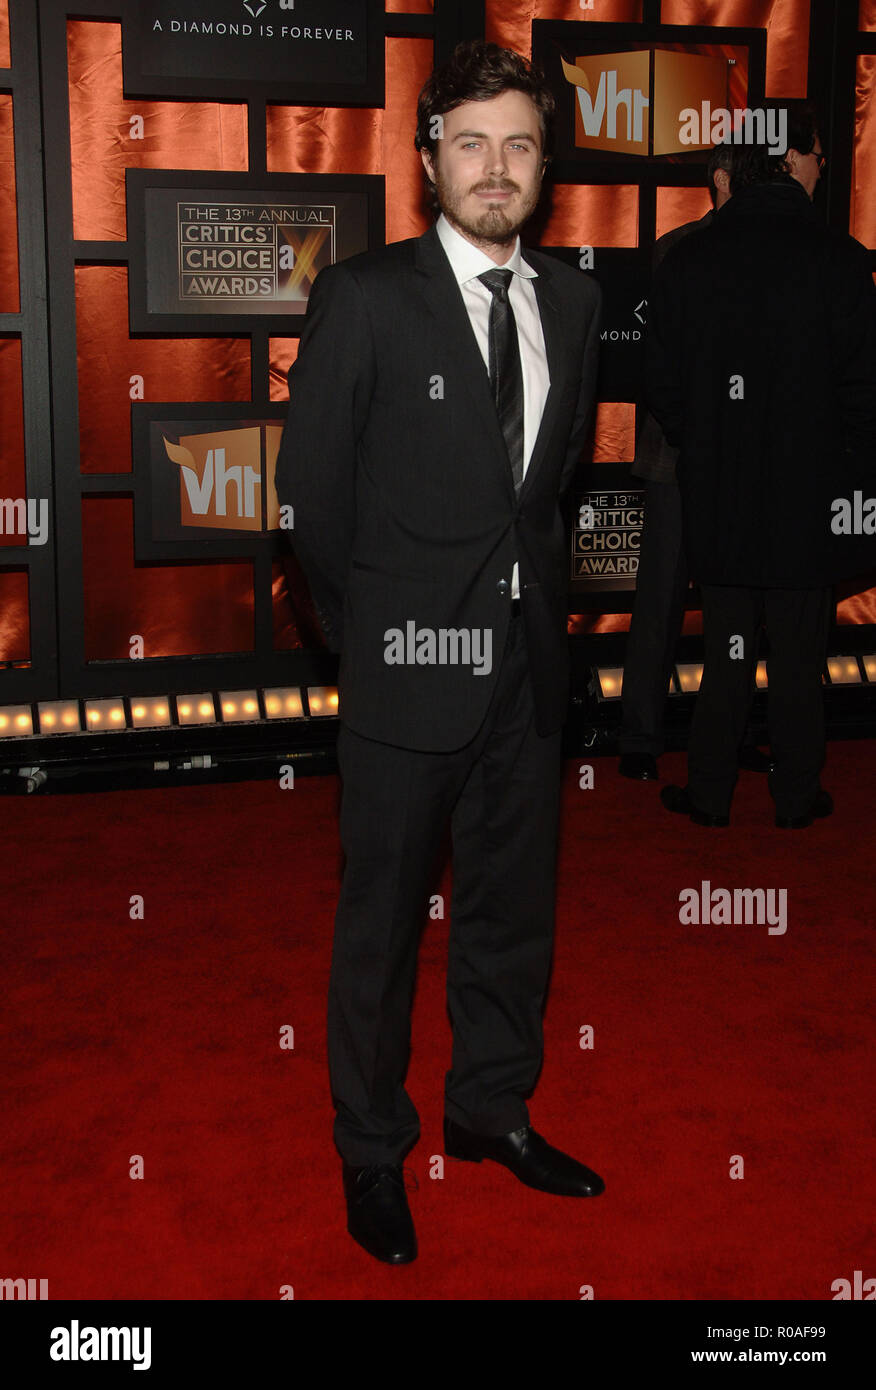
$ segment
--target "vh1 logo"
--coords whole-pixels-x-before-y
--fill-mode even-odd
[[[280,425],[253,425],[179,436],[179,443],[173,443],[162,434],[163,444],[168,458],[179,467],[179,524],[190,527],[262,532],[262,495],[263,477],[267,482],[266,531],[280,529],[282,523],[274,476],[282,429]],[[264,474],[262,464],[262,437],[264,433]]]
[[[575,143],[577,147],[643,156],[672,154],[713,147],[706,127],[702,144],[679,139],[684,109],[726,108],[728,102],[729,63],[725,57],[650,49],[577,57],[574,65],[561,60],[564,76],[576,89],[575,120]],[[653,115],[653,132],[651,136],[649,115]]]

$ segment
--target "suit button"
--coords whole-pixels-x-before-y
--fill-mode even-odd
[[[510,586],[509,581],[502,579],[497,584],[497,590],[500,595],[504,595],[509,592]]]

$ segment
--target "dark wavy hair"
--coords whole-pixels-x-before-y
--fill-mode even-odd
[[[749,184],[773,181],[788,182],[793,180],[786,167],[787,151],[793,149],[804,155],[812,152],[819,131],[817,111],[810,101],[802,99],[764,102],[764,110],[785,110],[787,125],[787,149],[782,155],[772,154],[768,146],[761,144],[739,147],[731,172],[730,189],[733,194]]]
[[[717,192],[715,181],[715,175],[720,169],[732,176],[735,150],[731,144],[720,144],[712,148],[707,165],[707,185],[713,206],[715,205]]]
[[[438,142],[432,131],[434,119],[467,102],[489,100],[508,90],[521,91],[532,99],[538,113],[542,139],[542,157],[547,161],[552,153],[555,100],[540,71],[517,53],[482,40],[468,40],[457,45],[448,61],[433,71],[419,95],[417,110],[417,123],[414,143],[417,150],[427,149],[434,159]],[[426,175],[426,190],[433,207],[437,207],[434,186]]]

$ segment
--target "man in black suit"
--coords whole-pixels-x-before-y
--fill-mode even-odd
[[[649,404],[671,444],[677,444],[687,555],[703,596],[704,668],[688,747],[688,785],[661,791],[664,806],[705,826],[727,825],[737,771],[737,750],[751,702],[758,630],[763,616],[768,634],[768,718],[773,765],[769,777],[777,827],[802,828],[831,813],[834,804],[819,779],[825,753],[822,675],[832,608],[831,584],[874,566],[876,543],[870,535],[840,535],[835,527],[837,502],[870,495],[876,471],[876,323],[868,252],[848,235],[824,227],[810,202],[825,160],[811,108],[788,105],[788,149],[779,163],[764,148],[747,147],[730,174],[732,198],[707,230],[685,239],[667,255],[654,280],[646,351]]]
[[[672,665],[682,625],[690,579],[682,539],[681,499],[676,478],[678,450],[669,445],[655,417],[645,408],[631,473],[645,480],[645,511],[634,600],[624,662],[619,772],[635,780],[653,780],[658,777],[657,758],[663,751],[663,717]],[[707,170],[709,189],[715,211],[720,209],[730,196],[731,145],[713,149]],[[700,219],[680,225],[660,237],[654,246],[653,266],[655,271],[669,250],[687,235],[710,226],[715,215],[711,210]]]
[[[453,1030],[452,1065],[445,1082],[445,1153],[461,1159],[493,1158],[530,1186],[562,1195],[593,1196],[604,1189],[600,1177],[544,1141],[531,1126],[525,1099],[535,1085],[542,1059],[542,1013],[551,956],[562,726],[568,691],[566,534],[558,502],[573,477],[593,417],[599,337],[599,290],[589,277],[539,253],[521,251],[518,232],[538,202],[554,102],[542,81],[519,55],[478,41],[460,46],[420,93],[416,142],[441,217],[426,234],[323,270],[313,287],[297,360],[289,373],[290,409],[276,471],[279,498],[294,507],[294,542],[331,649],[341,653],[339,763],[343,784],[340,830],[346,861],[336,919],[329,1002],[329,1061],[350,1234],[373,1256],[395,1264],[414,1259],[417,1244],[403,1184],[402,1159],[419,1136],[418,1114],[405,1088],[417,946],[443,831],[450,820],[453,845],[453,892],[447,994]]]

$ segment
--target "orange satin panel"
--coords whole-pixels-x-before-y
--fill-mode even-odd
[[[389,39],[386,43],[386,107],[384,115],[382,150],[382,169],[386,176],[386,243],[424,234],[433,220],[425,201],[422,159],[414,147],[417,98],[433,67],[433,46],[430,39]]]
[[[766,97],[806,97],[807,88],[810,0],[662,0],[661,21],[666,24],[767,28],[766,81]]]
[[[860,55],[857,64],[855,123],[850,218],[850,233],[869,248],[876,249],[876,54]]]
[[[663,186],[656,189],[656,234],[657,238],[685,223],[700,219],[710,210],[712,205],[709,193],[706,188],[670,187]]]
[[[350,173],[379,174],[383,110],[376,108],[329,108],[287,105],[269,105],[266,112],[267,130],[267,169],[273,173]]]
[[[0,67],[8,68],[11,62],[10,51],[8,0],[0,0]]]
[[[642,0],[594,0],[593,9],[583,11],[578,0],[505,0],[501,3],[486,4],[485,36],[488,40],[514,50],[527,58],[531,57],[532,20],[562,20],[612,22],[640,22],[642,17]]]
[[[124,173],[126,168],[246,170],[247,166],[247,117],[245,105],[172,101],[122,100],[121,27],[114,22],[73,20],[67,26],[69,75],[74,238],[81,240],[125,240],[126,222]],[[131,139],[130,117],[144,117],[144,139]]]
[[[13,119],[13,100],[9,94],[0,94],[0,187],[7,188],[7,193],[0,202],[0,313],[17,313],[20,307],[19,294],[18,245]]]
[[[270,357],[270,400],[284,402],[289,398],[287,379],[288,372],[298,353],[299,338],[271,338],[269,343]]]
[[[633,404],[618,402],[602,402],[597,405],[594,439],[593,463],[631,463],[635,455],[635,408]]]
[[[611,613],[601,614],[592,612],[581,614],[570,614],[567,623],[567,630],[569,634],[575,636],[623,631],[628,631],[630,623],[630,613]]]
[[[619,185],[557,184],[550,187],[550,205],[540,242],[544,246],[576,247],[580,246],[635,247],[638,241],[638,187],[634,185]]]
[[[568,631],[575,635],[597,633],[625,632],[629,630],[631,619],[631,613],[608,613],[602,614],[591,613],[587,614],[570,614],[568,622]],[[698,608],[685,612],[682,627],[682,635],[700,635],[702,631],[702,614]]]
[[[0,434],[0,497],[16,499],[27,497],[25,468],[22,404],[21,343],[19,338],[0,338]],[[0,534],[0,547],[21,544],[22,540],[16,533]]]
[[[876,30],[876,0],[860,0],[859,9],[859,19],[858,26],[861,31],[871,31]]]
[[[248,339],[228,338],[167,339],[129,338],[127,326],[127,268],[112,266],[78,266],[75,271],[80,421],[81,469],[82,473],[126,472],[131,469],[130,377],[135,374],[143,377],[145,401],[245,401],[250,399],[250,347]]]
[[[0,661],[21,662],[30,660],[29,593],[28,573],[23,570],[0,570]]]
[[[385,13],[432,13],[435,8],[431,0],[386,0]]]
[[[876,587],[873,587],[876,574],[868,573],[855,580],[846,581],[837,588],[837,623],[844,624],[876,623]]]
[[[273,172],[365,173],[386,175],[386,239],[387,243],[422,234],[431,222],[422,199],[423,176],[421,160],[414,147],[417,97],[431,70],[433,46],[430,39],[386,39],[386,108],[321,108],[286,105],[267,107],[267,168]]]
[[[850,218],[850,233],[869,248],[876,249],[876,198],[873,191],[876,185],[876,116],[873,109],[876,98],[876,55],[860,55],[857,61],[856,104]],[[871,588],[838,603],[837,622],[843,624],[876,623],[876,588]],[[861,28],[876,29],[876,0],[869,0],[869,4],[862,3],[860,15]]]
[[[295,607],[287,578],[287,568],[288,562],[285,557],[272,563],[272,610],[273,650],[286,650],[298,648],[302,646],[297,627],[292,615]]]
[[[84,624],[86,660],[128,658],[132,634],[143,636],[145,657],[248,651],[253,649],[253,577],[250,559],[199,564],[133,566],[133,500],[128,497],[87,497],[83,499],[84,589]]]

